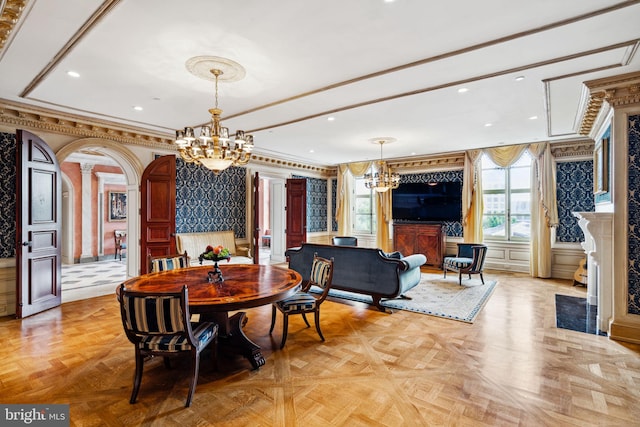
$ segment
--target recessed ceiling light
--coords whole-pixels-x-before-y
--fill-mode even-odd
[[[143,109],[143,107],[139,106],[134,106],[133,109],[137,111],[142,111]]]
[[[529,120],[537,120],[538,118],[538,116],[534,116],[536,115],[529,117]]]
[[[516,79],[514,80],[518,81],[522,81],[526,78],[523,76],[518,76],[514,78]]]
[[[463,93],[468,92],[468,88],[462,87],[464,88],[459,88],[458,91],[458,93]]]
[[[396,0],[384,0],[385,3],[391,3],[395,1]]]
[[[491,127],[492,125],[492,123],[485,123],[485,125],[483,126],[487,127]]]
[[[335,117],[331,116],[326,119],[329,121],[334,121],[335,119]]]
[[[310,152],[308,153],[313,153],[316,151],[312,149],[308,151]]]
[[[67,71],[67,75],[71,77],[78,78],[80,77],[80,74],[78,72],[74,71]]]
[[[416,155],[416,152],[411,152],[412,157],[414,155]]]

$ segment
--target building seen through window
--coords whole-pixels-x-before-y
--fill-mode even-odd
[[[352,205],[354,210],[353,219],[353,232],[361,234],[375,234],[377,225],[376,220],[376,204],[375,191],[366,188],[364,178],[356,178],[355,181],[354,202]]]
[[[530,176],[532,159],[526,150],[517,162],[506,168],[502,168],[496,165],[488,156],[484,155],[482,159],[482,180],[484,209],[483,220],[483,231],[485,239],[516,240],[529,240],[530,236],[531,212],[530,208],[531,180]]]

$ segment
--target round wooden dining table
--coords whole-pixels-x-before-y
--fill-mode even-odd
[[[224,280],[219,283],[211,282],[209,272],[213,271],[213,266],[198,266],[145,274],[128,280],[123,283],[126,290],[141,292],[179,292],[185,284],[188,288],[189,310],[191,314],[200,314],[200,321],[213,321],[219,325],[219,344],[227,350],[246,357],[255,370],[266,363],[259,346],[245,335],[242,329],[247,320],[246,312],[238,312],[229,317],[229,312],[270,304],[284,299],[294,294],[301,287],[301,275],[294,270],[268,265],[246,264],[219,264]]]

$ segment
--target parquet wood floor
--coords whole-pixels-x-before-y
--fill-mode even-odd
[[[21,320],[5,318],[0,321],[0,403],[69,403],[72,426],[80,426],[352,426],[640,426],[640,346],[613,341],[605,337],[555,328],[554,294],[585,296],[585,288],[573,287],[570,281],[530,279],[527,275],[487,273],[486,277],[498,279],[496,290],[473,325],[399,310],[390,315],[357,303],[344,303],[328,300],[322,308],[322,328],[327,342],[321,343],[313,327],[307,329],[300,318],[291,318],[286,349],[278,350],[281,334],[280,316],[273,337],[269,337],[270,306],[248,310],[247,335],[261,345],[268,364],[254,372],[246,360],[221,357],[219,372],[207,364],[208,354],[203,355],[199,381],[191,408],[184,408],[188,385],[187,363],[178,363],[168,371],[159,360],[147,363],[137,404],[128,404],[134,368],[133,349],[123,334],[117,302],[112,295],[65,303],[61,307]]]

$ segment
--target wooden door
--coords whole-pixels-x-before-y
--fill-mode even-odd
[[[167,155],[159,158],[150,163],[143,173],[141,183],[141,237],[140,241],[141,253],[140,259],[141,265],[141,273],[147,273],[149,269],[148,261],[148,255],[158,256],[175,254],[177,250],[175,241],[176,223],[176,158],[172,155]],[[192,258],[195,254],[189,254]]]
[[[61,178],[59,165],[54,153],[46,143],[37,136],[25,131],[17,130],[16,168],[16,283],[17,287],[16,318],[23,318],[60,305],[61,301]]]
[[[259,264],[259,255],[260,249],[259,241],[260,235],[260,220],[261,216],[260,214],[261,210],[260,195],[260,182],[259,173],[255,171],[252,184],[253,184],[252,188],[253,192],[252,196],[253,206],[253,232],[252,236],[253,252],[253,256],[254,264]]]
[[[287,179],[286,186],[286,247],[288,248],[301,246],[302,243],[306,242],[306,179]]]

